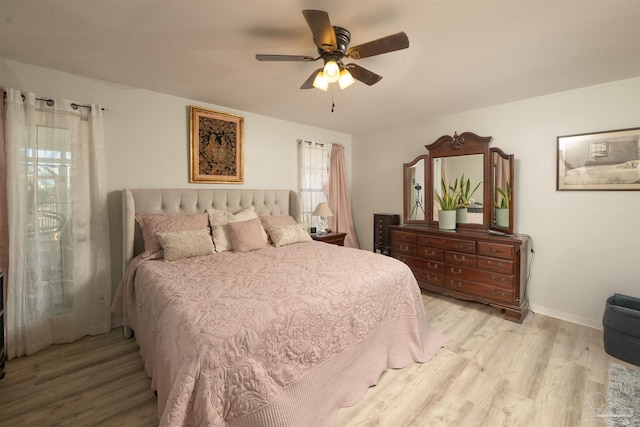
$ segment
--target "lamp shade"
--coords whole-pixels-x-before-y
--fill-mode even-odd
[[[354,80],[352,76],[349,72],[348,70],[344,69],[340,72],[340,77],[338,82],[341,90],[345,89],[351,86],[354,82]]]
[[[327,61],[326,61],[325,65],[323,69],[323,73],[326,80],[331,83],[334,83],[338,81],[340,76],[340,69],[337,62],[332,59]]]
[[[326,202],[320,202],[315,209],[312,214],[313,216],[328,217],[333,216],[333,214],[328,205]]]
[[[318,89],[323,91],[327,91],[328,90],[329,82],[324,76],[324,75],[323,71],[319,71],[316,76],[313,83],[313,86]]]

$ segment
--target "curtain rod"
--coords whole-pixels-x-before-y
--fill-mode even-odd
[[[36,97],[35,99],[40,101],[44,101],[48,106],[52,106],[56,103],[53,99]],[[75,110],[79,108],[91,108],[91,105],[86,105],[75,103],[70,103],[71,107]],[[7,94],[6,90],[3,90],[3,98],[6,99],[7,95]],[[107,108],[101,107],[102,112],[103,111],[107,111],[108,113],[109,109]],[[21,94],[22,99],[24,100],[25,98],[24,94]]]
[[[324,143],[320,143],[314,142],[307,140],[298,139],[298,143],[301,144],[301,143],[305,143],[308,145],[314,145],[322,147],[324,147],[325,144]]]

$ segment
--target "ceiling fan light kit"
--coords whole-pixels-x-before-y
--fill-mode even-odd
[[[313,87],[316,87],[315,88],[323,91],[327,91],[329,86],[329,82],[324,75],[324,71],[318,71],[316,76],[313,82]]]
[[[341,61],[344,57],[355,60],[408,48],[409,42],[407,35],[401,32],[352,47],[348,48],[351,38],[350,32],[344,28],[331,25],[327,12],[316,10],[303,10],[302,12],[313,35],[313,39],[319,54],[317,58],[298,55],[278,55],[256,54],[256,59],[260,61],[292,61],[311,62],[322,58],[324,62],[324,67],[313,72],[300,88],[305,89],[316,88],[323,91],[327,91],[330,83],[338,83],[341,90],[349,87],[357,80],[370,86],[380,81],[383,77],[353,63],[345,64]]]
[[[340,68],[338,64],[335,60],[331,59],[327,60],[323,69],[324,76],[329,83],[334,83],[338,81],[340,76]]]
[[[343,69],[340,73],[340,77],[338,81],[339,86],[341,90],[345,89],[349,87],[354,84],[355,81],[352,75],[345,69]]]

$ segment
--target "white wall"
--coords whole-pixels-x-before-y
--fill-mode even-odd
[[[640,296],[640,191],[556,191],[556,137],[561,135],[640,127],[640,77],[432,119],[417,123],[406,123],[385,131],[353,136],[353,174],[352,197],[357,232],[363,249],[372,249],[373,212],[402,213],[402,165],[427,152],[424,146],[444,135],[471,131],[481,136],[494,136],[491,144],[515,155],[516,174],[515,195],[515,232],[532,236],[535,252],[529,285],[529,297],[533,311],[600,328],[605,299],[615,292]]]
[[[80,103],[98,103],[110,110],[105,115],[106,163],[114,291],[122,275],[121,256],[121,189],[126,188],[186,188],[225,187],[259,189],[269,188],[297,190],[297,139],[302,138],[322,142],[338,143],[344,145],[348,179],[350,179],[351,135],[298,124],[209,104],[82,77],[0,58],[0,85],[26,91],[35,92],[38,96],[67,98]],[[189,104],[244,116],[244,185],[189,184]]]

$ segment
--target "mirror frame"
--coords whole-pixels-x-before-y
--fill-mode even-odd
[[[435,206],[434,202],[434,186],[432,174],[434,158],[462,156],[463,155],[482,154],[483,156],[483,193],[483,220],[482,224],[457,224],[456,228],[482,229],[486,230],[489,229],[493,209],[487,209],[487,201],[491,201],[493,192],[491,172],[491,162],[489,146],[492,137],[482,137],[470,132],[464,132],[459,135],[455,132],[453,136],[445,135],[439,138],[433,143],[425,146],[431,159],[429,163],[428,173],[425,167],[425,175],[427,175],[428,191],[425,195],[425,199],[429,200],[430,211],[427,217],[427,222],[432,225],[437,225],[439,222],[433,219],[433,212],[431,212],[431,206]]]
[[[408,224],[427,224],[427,213],[431,211],[426,188],[428,185],[428,171],[430,170],[429,157],[428,153],[417,157],[411,162],[403,164],[403,214],[404,222]],[[424,174],[423,181],[425,189],[423,195],[424,201],[423,206],[425,213],[425,220],[415,220],[409,219],[410,212],[408,207],[409,195],[412,189],[412,185],[408,182],[408,178],[407,176],[409,168],[415,166],[420,160],[424,160],[424,166],[423,170]]]
[[[507,154],[499,148],[490,148],[491,168],[491,188],[493,189],[490,201],[491,210],[490,229],[508,234],[513,234],[514,228],[514,154]],[[496,212],[494,204],[498,199],[496,188],[496,171],[495,156],[507,161],[509,169],[507,179],[510,184],[509,199],[509,222],[507,227],[498,226],[496,223]]]

